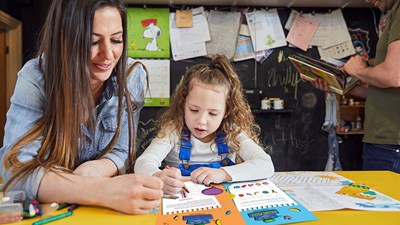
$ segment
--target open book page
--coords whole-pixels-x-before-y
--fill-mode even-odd
[[[197,184],[191,181],[185,182],[186,188],[190,191],[187,193],[182,191],[174,196],[179,197],[176,199],[168,199],[162,198],[162,214],[164,215],[180,213],[186,212],[190,212],[208,209],[221,208],[221,205],[217,199],[214,195],[207,195],[203,193],[203,189],[210,189],[202,184]]]
[[[248,181],[223,184],[230,194],[236,207],[248,225],[264,224],[266,222],[271,225],[276,224],[283,224],[301,222],[313,220],[317,220],[317,218],[308,210],[294,199],[284,192],[276,185],[271,181],[267,179],[260,180]]]
[[[311,211],[323,211],[343,209],[347,208],[350,209],[372,211],[400,211],[400,201],[392,198],[370,188],[365,185],[355,183],[352,181],[344,177],[329,171],[318,172],[310,171],[302,171],[298,172],[277,172],[271,179],[278,186],[302,205]]]
[[[343,89],[345,85],[343,79],[328,71],[320,68],[311,63],[307,62],[306,62],[301,58],[294,56],[290,56],[289,58],[294,65],[298,71],[301,77],[302,78],[309,81],[313,81],[317,78],[324,80],[333,91],[340,94],[343,94]]]
[[[349,75],[347,75],[341,70],[336,66],[328,63],[299,54],[294,54],[296,55],[289,56],[289,60],[293,63],[302,78],[310,81],[314,81],[317,77],[325,81],[331,89],[333,91],[339,94],[343,95],[349,90],[357,84],[357,79],[350,78],[350,84],[347,83]]]
[[[325,211],[338,210],[346,208],[346,206],[337,201],[331,197],[328,196],[323,193],[316,187],[309,185],[301,185],[299,186],[280,186],[284,191],[309,210],[312,211]]]
[[[327,171],[293,171],[291,172],[277,172],[269,179],[273,182],[278,186],[295,185],[343,185],[347,184],[351,182],[350,180],[344,177],[333,172]]]
[[[272,207],[277,206],[288,206],[297,205],[297,203],[273,183],[268,180],[261,180],[259,181],[254,181],[235,183],[228,187],[228,191],[234,196],[233,200],[239,211],[246,211],[256,209]]]

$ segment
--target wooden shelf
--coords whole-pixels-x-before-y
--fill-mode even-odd
[[[362,101],[360,102],[363,104],[353,105],[342,105],[340,104],[342,96],[336,95],[337,99],[337,122],[336,133],[340,135],[360,135],[364,134],[364,130],[351,130],[347,132],[341,131],[340,122],[342,120],[352,122],[356,122],[357,118],[357,117],[361,117],[362,121],[362,125],[364,123],[365,115],[365,114],[364,110],[365,104],[362,99],[354,99],[358,102]]]
[[[359,131],[355,131],[341,132],[340,131],[336,132],[336,133],[340,135],[355,135],[364,134],[364,131],[362,130],[357,130]]]
[[[273,110],[274,109],[268,110],[256,109],[252,109],[252,112],[257,114],[268,113],[289,113],[293,112],[293,109],[289,109]]]
[[[346,108],[364,108],[364,105],[355,105],[351,106],[347,105],[340,105],[339,107],[343,109]]]

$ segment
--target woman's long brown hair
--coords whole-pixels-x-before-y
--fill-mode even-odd
[[[3,186],[4,191],[10,189],[39,167],[44,167],[46,172],[55,167],[66,172],[72,172],[79,164],[79,149],[86,138],[81,131],[81,124],[83,124],[90,130],[94,129],[96,119],[95,104],[91,90],[90,79],[90,49],[92,44],[91,37],[94,15],[96,10],[106,7],[114,7],[119,11],[122,19],[124,48],[122,55],[114,70],[118,85],[118,127],[111,141],[102,153],[99,158],[110,152],[120,136],[122,121],[122,112],[126,106],[128,113],[129,141],[129,160],[127,168],[132,167],[135,155],[134,150],[134,122],[133,111],[136,105],[132,101],[127,88],[126,45],[127,20],[123,2],[119,0],[59,0],[53,1],[41,33],[41,41],[38,51],[38,55],[44,79],[45,101],[42,116],[27,133],[22,136],[5,157],[4,164],[5,169],[9,170],[13,175]],[[19,151],[28,144],[39,140],[41,144],[36,156],[31,161],[19,162],[18,157]],[[132,71],[131,67],[128,72]]]

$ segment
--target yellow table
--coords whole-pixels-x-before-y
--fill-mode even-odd
[[[121,224],[131,224],[150,225],[155,224],[156,218],[156,214],[140,215],[127,215],[103,208],[81,206],[75,210],[72,216],[49,223],[49,225],[92,224],[100,225]],[[377,212],[353,210],[335,210],[337,211],[317,212],[312,212],[320,220],[300,223],[295,223],[298,224],[310,225],[319,224],[328,225],[333,224],[337,225],[352,224],[365,224],[400,225],[400,212]],[[387,171],[339,171],[337,173],[351,180],[364,183],[372,186],[375,190],[387,195],[400,201],[400,174]],[[19,225],[28,225],[40,218],[36,218],[34,219],[25,220],[12,224]],[[66,209],[55,212],[58,214],[66,211]]]

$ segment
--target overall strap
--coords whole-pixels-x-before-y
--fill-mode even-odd
[[[181,139],[180,137],[181,143],[179,155],[179,159],[183,161],[187,161],[187,163],[190,159],[191,150],[192,146],[191,141],[190,143],[191,134],[190,130],[186,127],[184,127],[181,131]]]
[[[218,154],[222,158],[225,153],[225,157],[219,162],[208,163],[202,164],[195,164],[191,165],[189,164],[192,144],[190,142],[191,135],[190,130],[186,127],[184,127],[181,132],[181,147],[180,145],[179,159],[183,162],[179,166],[182,176],[189,176],[192,171],[200,167],[219,168],[225,166],[235,165],[235,163],[230,159],[226,156],[229,154],[229,148],[227,142],[225,141],[226,133],[222,133],[218,134],[215,140],[217,146]]]
[[[227,133],[221,132],[222,133],[218,134],[215,140],[216,144],[217,144],[218,154],[220,155],[224,154],[228,154],[229,152],[229,148],[226,141],[225,142],[226,134]]]

